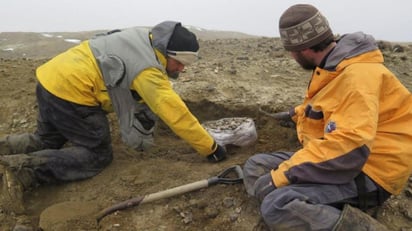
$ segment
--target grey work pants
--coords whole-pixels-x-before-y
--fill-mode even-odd
[[[39,112],[37,124],[37,130],[32,134],[12,135],[8,136],[5,143],[10,146],[7,148],[13,152],[8,154],[26,153],[34,157],[39,156],[47,158],[46,163],[38,166],[28,166],[34,170],[37,180],[41,183],[55,183],[65,181],[70,181],[83,179],[91,177],[97,174],[112,161],[112,149],[109,124],[105,112],[99,107],[92,107],[75,104],[61,99],[53,95],[38,84],[36,90],[37,99]],[[69,141],[70,146],[63,146]]]
[[[340,208],[346,203],[356,206],[358,203],[358,191],[355,181],[345,184],[338,185],[316,184],[294,184],[276,189],[266,195],[261,203],[260,208],[261,214],[267,226],[272,230],[331,230],[340,216],[341,212]],[[249,158],[246,162],[243,169],[244,175],[244,185],[249,195],[254,196],[255,188],[254,184],[259,177],[277,168],[279,164],[291,157],[294,153],[284,152],[276,152],[265,154],[257,154]],[[377,186],[369,177],[365,176],[365,184],[367,192],[373,193],[377,191]]]

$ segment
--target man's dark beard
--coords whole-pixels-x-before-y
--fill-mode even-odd
[[[175,71],[177,72],[167,72],[167,73],[170,78],[177,79],[179,76],[179,72]]]
[[[312,62],[306,58],[300,53],[297,53],[295,59],[296,61],[303,69],[308,70],[312,70],[316,68],[316,65]]]

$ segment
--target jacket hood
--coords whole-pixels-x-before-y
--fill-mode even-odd
[[[181,24],[180,22],[170,21],[165,21],[158,24],[152,28],[151,32],[153,36],[153,46],[157,49],[158,49],[165,57],[167,53],[167,46],[176,26]]]
[[[329,70],[335,70],[337,65],[343,61],[344,59],[348,59],[357,56],[371,51],[378,50],[375,39],[370,35],[365,34],[361,32],[355,32],[357,33],[347,34],[342,36],[337,42],[336,46],[327,59],[325,64],[324,69]]]

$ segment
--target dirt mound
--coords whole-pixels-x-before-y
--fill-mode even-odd
[[[283,51],[277,38],[255,38],[253,39],[225,39],[201,40],[201,59],[195,64],[187,69],[173,84],[191,110],[201,122],[228,117],[246,117],[253,118],[258,132],[258,140],[253,145],[245,147],[228,147],[229,156],[226,161],[215,164],[208,163],[206,159],[201,157],[187,144],[172,133],[164,124],[160,123],[156,132],[156,140],[157,146],[148,152],[137,152],[126,147],[120,139],[114,114],[109,116],[113,130],[114,162],[100,174],[88,180],[61,185],[42,187],[32,190],[25,195],[28,212],[23,216],[0,211],[0,230],[11,230],[16,223],[38,225],[42,212],[56,209],[61,212],[43,213],[42,219],[43,224],[53,224],[64,214],[61,207],[73,210],[86,206],[91,202],[100,209],[137,196],[148,194],[208,178],[233,165],[243,165],[246,159],[255,153],[279,150],[296,150],[299,146],[293,130],[279,126],[273,119],[258,112],[260,105],[275,111],[284,110],[301,102],[304,91],[308,83],[309,73],[304,71]],[[225,185],[220,184],[196,191],[157,201],[114,213],[102,219],[99,224],[90,223],[88,215],[84,215],[84,220],[77,218],[57,224],[60,231],[79,230],[231,230],[250,231],[259,226],[260,218],[256,202],[247,196],[242,184]],[[34,130],[36,121],[35,80],[35,68],[46,60],[26,58],[12,59],[2,56],[0,64],[0,108],[0,135]],[[392,198],[380,209],[378,218],[393,230],[412,230],[412,178],[409,185],[401,195]],[[411,75],[412,71],[411,52],[409,46],[404,46],[403,52],[395,52],[391,49],[386,49],[384,54],[389,67],[411,91],[412,87]]]

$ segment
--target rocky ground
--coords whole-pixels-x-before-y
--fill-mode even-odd
[[[279,126],[272,118],[257,112],[260,105],[276,111],[284,110],[301,102],[310,73],[304,71],[284,52],[277,38],[230,38],[201,40],[201,59],[182,74],[179,79],[173,82],[174,86],[194,114],[203,122],[230,117],[248,117],[253,119],[257,130],[258,137],[256,142],[246,147],[228,146],[229,155],[227,160],[214,164],[208,163],[205,158],[201,157],[187,144],[176,136],[161,122],[157,128],[156,135],[157,146],[148,152],[138,152],[128,149],[120,140],[114,115],[110,115],[114,148],[114,162],[100,174],[88,180],[60,185],[39,187],[26,193],[25,200],[27,210],[26,214],[15,214],[0,210],[0,230],[11,231],[16,223],[24,224],[51,230],[67,231],[72,230],[201,230],[234,230],[243,231],[258,230],[260,219],[256,202],[247,196],[242,184],[226,185],[220,184],[168,198],[162,199],[110,214],[97,223],[93,215],[107,207],[125,200],[206,179],[216,175],[226,168],[236,165],[242,166],[246,159],[255,153],[280,150],[296,150],[299,146],[293,130]],[[48,58],[32,56],[14,56],[7,52],[0,52],[0,135],[30,131],[35,129],[37,107],[35,99],[34,89],[36,82],[34,72],[37,67]],[[393,197],[383,205],[378,214],[378,219],[392,230],[401,231],[412,231],[412,177],[409,183],[401,195]],[[412,48],[406,44],[392,44],[388,42],[380,42],[388,66],[411,91],[412,89],[412,63],[411,58]]]

